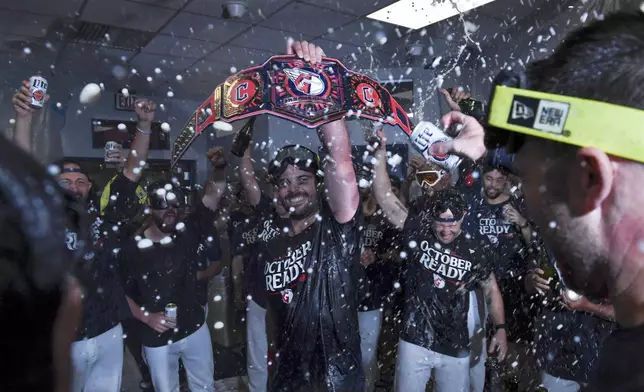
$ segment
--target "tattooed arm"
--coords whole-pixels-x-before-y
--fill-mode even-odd
[[[487,306],[494,325],[497,326],[505,325],[504,305],[502,297],[493,272],[482,284]],[[507,334],[505,327],[497,329],[490,343],[489,353],[494,353],[498,348],[498,359],[501,360],[504,358],[507,351]]]
[[[380,207],[391,224],[398,229],[402,229],[406,220],[408,215],[408,211],[404,204],[396,197],[392,191],[391,181],[387,172],[387,161],[385,143],[387,142],[380,134],[381,141],[380,146],[374,155],[376,162],[374,166],[373,186],[372,190],[377,201]]]

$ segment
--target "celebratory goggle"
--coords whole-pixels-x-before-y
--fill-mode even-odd
[[[196,111],[181,131],[173,145],[172,166],[176,164],[197,136],[203,132],[205,128],[217,121],[230,122],[263,114],[270,114],[292,121],[309,128],[316,128],[323,124],[347,117],[361,118],[381,122],[400,127],[406,134],[411,135],[413,128],[407,114],[386,89],[373,79],[361,74],[349,70],[339,61],[332,58],[324,57],[322,62],[314,65],[292,55],[272,56],[262,65],[244,70],[227,78]]]
[[[268,172],[274,181],[277,176],[281,175],[289,164],[295,165],[303,170],[316,170],[316,175],[320,167],[319,160],[319,156],[309,149],[305,147],[297,145],[291,145],[281,148],[276,155],[269,164]]]
[[[421,171],[416,172],[415,177],[416,181],[421,187],[424,186],[431,187],[437,184],[443,177],[447,173],[443,170],[427,170]]]
[[[485,143],[488,150],[503,147],[510,153],[515,153],[524,144],[526,134],[576,146],[592,146],[612,155],[644,163],[644,141],[641,128],[644,123],[644,111],[613,104],[529,90],[526,74],[512,74],[504,71],[497,77],[490,101],[485,134]]]

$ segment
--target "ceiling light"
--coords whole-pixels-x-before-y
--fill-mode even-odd
[[[401,26],[415,30],[481,6],[495,0],[401,0],[367,16],[368,18]]]

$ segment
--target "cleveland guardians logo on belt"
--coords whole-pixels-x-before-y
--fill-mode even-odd
[[[323,95],[327,90],[328,83],[323,80],[327,77],[305,69],[292,68],[294,69],[283,69],[284,73],[287,75],[289,80],[287,84],[290,92],[295,95],[318,96]]]

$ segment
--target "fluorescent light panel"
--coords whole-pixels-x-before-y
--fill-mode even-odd
[[[436,0],[401,0],[367,16],[368,18],[405,27],[416,30],[445,19],[449,18],[462,12],[468,11],[494,1],[495,0],[445,0],[440,3]],[[431,3],[436,1],[436,5]]]

